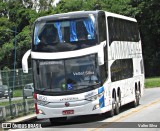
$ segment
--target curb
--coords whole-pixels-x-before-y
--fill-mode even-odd
[[[25,116],[13,119],[14,120],[5,121],[5,123],[20,123],[31,120],[36,119],[37,119],[37,115],[35,114],[32,114]]]

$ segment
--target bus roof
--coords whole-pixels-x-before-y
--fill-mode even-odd
[[[99,13],[97,12],[105,12],[107,17],[110,16],[118,18],[125,19],[131,21],[137,22],[136,19],[122,15],[117,14],[109,12],[108,12],[101,10],[97,10],[95,11],[77,11],[65,13],[57,14],[50,15],[41,17],[40,17],[35,21],[48,20],[58,20],[65,19],[74,18],[78,18],[84,16],[88,16],[90,14],[95,14],[95,15]]]
[[[58,20],[65,19],[74,18],[78,18],[84,16],[88,16],[90,14],[96,14],[100,11],[96,10],[98,11],[77,11],[65,13],[57,14],[50,15],[41,17],[40,17],[35,21],[47,20],[51,20],[55,19]]]
[[[137,22],[137,20],[135,18],[129,17],[122,15],[109,12],[105,12],[107,17],[111,16],[114,17],[127,20]]]

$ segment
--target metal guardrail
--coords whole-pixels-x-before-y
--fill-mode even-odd
[[[14,118],[16,118],[16,117],[28,114],[34,112],[34,100],[28,100],[27,102],[26,100],[24,104],[23,102],[14,104],[11,105],[12,109],[12,115],[11,117],[10,110],[10,105],[5,106],[1,106],[0,109],[0,122]],[[25,103],[25,108],[24,106]],[[24,111],[25,109],[25,113]]]
[[[28,73],[26,74],[24,74],[22,69],[16,69],[16,74],[14,70],[9,70],[11,69],[5,70],[0,70],[0,85],[6,85],[10,87],[10,88],[14,90],[14,89],[21,88],[26,84],[31,83],[33,83],[32,73],[32,69],[30,68]]]

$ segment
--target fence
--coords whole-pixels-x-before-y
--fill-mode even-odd
[[[0,109],[0,122],[11,119],[17,117],[21,116],[34,112],[34,101],[32,100],[27,101],[27,99],[25,102],[17,103],[5,106],[1,106]],[[12,109],[11,111],[10,109],[10,105]],[[12,110],[12,114],[11,116],[11,112]]]
[[[22,70],[23,69],[16,69],[16,71],[12,70],[2,71],[0,71],[0,77],[2,85],[8,85],[11,89],[15,89],[24,87],[24,85],[29,83],[33,83],[32,78],[32,69],[29,69],[29,73],[28,74],[24,74]]]
[[[30,83],[33,83],[32,70],[33,69],[29,69],[29,73],[28,74],[24,74],[22,70],[23,69],[16,69],[16,71],[10,70],[4,71],[0,71],[0,121],[2,121],[14,118],[20,116],[25,115],[29,113],[34,112],[34,104],[33,95],[34,89],[32,84]],[[30,88],[27,88],[28,87]]]

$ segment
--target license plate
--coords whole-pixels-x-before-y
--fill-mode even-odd
[[[74,114],[74,110],[64,110],[62,113],[63,115]]]

